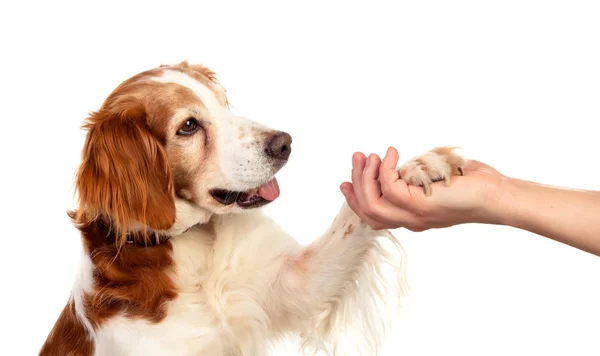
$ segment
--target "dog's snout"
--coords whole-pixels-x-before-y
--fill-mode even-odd
[[[288,133],[282,132],[278,132],[273,135],[268,140],[266,147],[265,152],[269,157],[279,160],[287,160],[291,152],[291,148],[292,138]]]

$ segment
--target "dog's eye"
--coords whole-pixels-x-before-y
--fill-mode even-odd
[[[190,135],[197,131],[199,124],[197,120],[193,118],[188,118],[185,122],[177,132],[177,135]]]

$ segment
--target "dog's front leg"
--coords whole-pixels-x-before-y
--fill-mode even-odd
[[[370,355],[375,355],[381,342],[382,330],[388,316],[379,308],[389,306],[385,296],[391,296],[396,302],[398,295],[389,291],[390,286],[395,292],[404,292],[404,278],[403,273],[404,255],[401,247],[389,231],[375,231],[363,222],[345,203],[341,210],[328,230],[315,242],[286,256],[280,275],[277,281],[276,299],[282,301],[283,311],[281,315],[288,327],[301,332],[304,345],[334,352],[338,349],[338,342],[342,336],[351,336],[352,331],[359,334],[352,341],[358,341],[364,352]],[[387,251],[384,247],[386,241],[392,242],[391,246],[396,247],[399,254],[395,256]],[[393,274],[385,276],[382,270],[387,265],[393,267]],[[399,261],[394,261],[395,257],[399,257]]]

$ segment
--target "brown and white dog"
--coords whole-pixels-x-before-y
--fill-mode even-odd
[[[279,189],[274,176],[286,163],[291,151],[291,136],[231,113],[225,92],[209,68],[184,62],[171,66],[162,66],[136,75],[118,86],[84,125],[88,131],[76,179],[79,207],[69,214],[81,233],[84,253],[70,299],[42,347],[40,355],[196,355],[227,356],[268,354],[268,343],[288,334],[300,335],[303,346],[334,353],[350,337],[365,354],[374,355],[381,344],[386,317],[381,308],[387,306],[386,295],[403,294],[403,250],[390,232],[372,230],[345,204],[327,231],[310,246],[302,246],[257,209],[278,197]],[[428,182],[448,178],[464,161],[450,151],[435,151],[407,163],[400,171],[407,182],[427,186]],[[398,277],[388,284],[381,269],[392,265]],[[383,248],[386,241],[391,241],[398,254],[391,254]]]

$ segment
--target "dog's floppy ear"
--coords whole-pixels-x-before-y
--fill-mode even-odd
[[[141,224],[154,230],[167,230],[175,223],[175,209],[173,179],[164,147],[152,133],[147,123],[145,109],[140,105],[136,105],[134,101],[123,101],[117,106],[103,108],[89,117],[83,127],[88,131],[82,154],[82,161],[77,173],[76,184],[79,201],[77,220],[88,220],[100,217],[108,221],[117,234],[119,242],[123,243],[127,229],[135,224]]]

